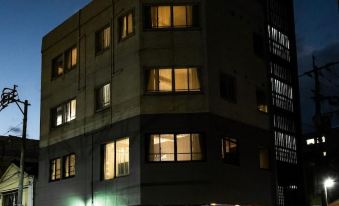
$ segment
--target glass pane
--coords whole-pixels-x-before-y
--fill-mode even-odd
[[[188,72],[187,74],[188,70],[185,68],[181,69],[175,69],[175,91],[188,91]]]
[[[61,177],[61,159],[56,159],[56,168],[55,166],[56,170],[55,175],[55,179],[60,179]]]
[[[160,136],[158,135],[152,135],[150,136],[149,153],[149,161],[159,161],[161,160],[160,145]]]
[[[64,165],[66,166],[64,166],[65,172],[64,173],[65,177],[69,177],[69,163],[70,165],[69,159],[70,161],[69,156],[66,156]]]
[[[72,120],[76,118],[76,100],[72,100],[70,104],[71,104],[70,116],[70,120]]]
[[[260,149],[260,155],[259,153],[260,157],[259,155],[260,161],[260,168],[265,169],[269,169],[269,153],[267,149]]]
[[[161,161],[174,161],[174,135],[172,134],[162,134],[160,135],[161,153]]]
[[[122,25],[121,32],[121,38],[125,38],[127,35],[127,18],[125,15],[122,19],[121,25],[122,23],[121,27]]]
[[[55,74],[52,74],[56,77],[57,77],[63,74],[64,73],[63,64],[63,55],[61,55],[59,56],[53,60],[53,73]]]
[[[229,149],[230,147],[229,151],[230,149],[230,153],[236,153],[237,151],[237,144],[236,140],[234,141],[231,140],[230,143]]]
[[[189,75],[189,90],[192,91],[200,91],[200,84],[198,75],[197,68],[190,68],[188,69]]]
[[[158,18],[157,23],[157,27],[170,27],[171,25],[171,11],[170,6],[159,6],[157,11]]]
[[[71,69],[72,67],[72,54],[71,50],[68,50],[65,54],[66,67],[67,69]]]
[[[104,178],[105,180],[109,179],[113,179],[114,177],[114,162],[115,156],[114,158],[115,150],[115,146],[114,142],[112,143],[106,144],[105,147],[104,165]]]
[[[70,171],[70,176],[74,176],[75,174],[75,154],[71,154],[73,155],[70,155],[70,168],[69,171],[70,169],[69,173]]]
[[[149,74],[147,87],[147,91],[159,91],[159,74],[157,69],[153,69],[149,71]]]
[[[186,15],[186,6],[173,6],[173,26],[176,27],[185,27],[187,26]]]
[[[177,146],[177,161],[190,161],[191,159],[191,139],[190,134],[178,134],[177,136],[176,134]]]
[[[104,49],[109,47],[110,45],[110,27],[109,27],[105,29],[104,28],[103,35],[103,47]]]
[[[126,139],[116,141],[116,176],[128,175],[129,173],[129,140],[128,138]]]
[[[156,6],[152,6],[151,9],[151,16],[152,28],[157,28],[158,26],[158,7]]]
[[[193,6],[186,6],[186,26],[189,27],[193,25]]]
[[[172,91],[172,69],[159,69],[159,91]]]
[[[133,22],[134,24],[133,19],[133,15],[134,14],[130,13],[127,18],[128,18],[128,22],[127,20],[128,24],[128,26],[127,33],[129,34],[133,33],[134,27]]]
[[[73,48],[72,50],[71,57],[71,63],[72,61],[71,66],[72,67],[74,67],[77,63],[77,48]]]
[[[104,93],[102,95],[103,107],[105,107],[110,105],[110,84],[106,84],[108,85],[103,86],[102,92]]]
[[[201,160],[203,159],[202,144],[202,140],[200,134],[191,134],[192,141],[191,145],[192,143],[192,160]]]
[[[62,108],[64,107],[60,106],[56,108],[56,126],[58,126],[62,124],[63,123],[63,119],[62,117],[63,113],[63,109]]]
[[[51,175],[50,173],[50,178],[51,180],[55,180],[55,174],[56,164],[56,160],[52,160],[51,162],[50,169]]]

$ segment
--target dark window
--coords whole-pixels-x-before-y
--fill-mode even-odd
[[[260,34],[254,33],[253,36],[253,45],[254,53],[259,57],[263,58],[265,55],[265,47],[263,35],[262,37]]]
[[[238,140],[234,138],[227,137],[223,137],[225,138],[222,138],[222,158],[224,161],[225,162],[231,164],[239,164],[239,157],[238,144]]]
[[[267,96],[265,92],[259,89],[258,88],[256,92],[257,108],[258,110],[265,113],[268,113],[268,101]]]
[[[259,152],[260,168],[263,169],[268,169],[270,168],[269,159],[269,153],[268,149],[260,149]]]
[[[2,193],[2,198],[3,198],[2,202],[3,202],[2,206],[13,206],[17,205],[18,193],[18,191],[16,190],[14,191],[13,191]]]
[[[71,121],[75,119],[76,117],[76,99],[73,99],[52,109],[51,113],[52,119],[52,126],[55,127],[59,126],[63,124]]]
[[[52,62],[52,78],[56,78],[64,74],[64,70],[63,55],[59,55],[59,56],[53,59]]]
[[[225,74],[221,74],[220,77],[220,96],[224,99],[231,102],[235,103],[236,101],[236,81],[235,77]]]
[[[75,47],[73,47],[69,49],[65,52],[65,66],[67,70],[69,70],[75,67],[77,63],[77,48]]]
[[[76,158],[75,154],[71,154],[66,156],[63,158],[63,166],[64,164],[63,170],[64,168],[63,173],[63,177],[67,178],[72,177],[76,176],[75,175],[75,164]]]
[[[62,179],[61,178],[61,158],[57,158],[50,161],[50,181],[54,181]]]
[[[110,47],[111,41],[111,28],[112,27],[108,26],[103,29],[102,29],[97,32],[96,31],[95,40],[95,50],[96,54],[102,52]]]
[[[130,163],[129,156],[129,138],[122,138],[124,139],[119,139],[107,144],[103,145],[104,147],[104,152],[103,150],[104,155],[103,162],[103,179],[106,180],[121,176],[125,176],[129,174],[129,161]]]
[[[199,26],[199,5],[150,5],[152,6],[147,5],[144,9],[145,21],[145,28],[152,28],[156,29],[167,28],[190,28]]]
[[[160,162],[183,161],[198,161],[204,159],[203,144],[202,135],[192,133],[194,134],[153,134],[149,136],[148,155],[148,161],[155,162]]]
[[[120,40],[121,40],[133,35],[134,33],[134,14],[132,11],[127,14],[119,18],[119,22]]]
[[[101,110],[110,106],[110,83],[103,86],[96,90],[96,110]]]
[[[152,69],[148,70],[147,79],[147,92],[193,92],[200,91],[200,84],[198,72],[198,68],[184,68],[186,67],[181,68],[160,68]]]

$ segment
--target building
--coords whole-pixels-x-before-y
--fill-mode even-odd
[[[241,0],[237,1],[177,0],[128,0],[122,1],[94,0],[45,36],[42,43],[42,76],[40,150],[38,192],[36,197],[37,205],[59,206],[158,205],[303,205],[303,192],[300,165],[298,159],[300,128],[295,40],[294,35],[293,2],[289,0]]]
[[[18,189],[20,173],[20,162],[12,162],[8,167],[5,172],[0,179],[0,194],[1,196],[0,201],[0,205],[5,206],[12,206],[17,204],[18,193]],[[25,206],[34,206],[34,195],[36,183],[37,173],[38,167],[37,162],[33,163],[26,163],[24,172],[23,193],[23,199],[22,204]]]
[[[337,181],[339,178],[339,152],[338,148],[339,142],[338,136],[339,132],[339,128],[327,128],[326,132],[318,133],[323,135],[317,135],[317,133],[305,134],[305,145],[304,150],[305,156],[306,184],[308,189],[307,194],[307,198],[309,199],[310,205],[325,205],[324,182],[327,178],[331,178]],[[328,203],[335,202],[338,204],[339,200],[339,189],[338,184],[335,184],[333,188],[328,188]]]

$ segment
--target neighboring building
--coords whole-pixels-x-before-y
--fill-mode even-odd
[[[300,127],[297,72],[292,0],[240,0],[236,1],[214,0],[139,0],[127,0],[121,1],[95,0],[45,36],[42,43],[41,126],[38,192],[36,198],[38,206],[174,205],[287,205],[304,205],[300,163],[298,159]]]
[[[337,201],[339,203],[339,187],[338,183],[339,177],[339,147],[338,149],[339,141],[339,128],[333,128],[331,129],[327,129],[322,135],[310,134],[305,135],[305,148],[304,146],[306,184],[308,189],[307,196],[311,205],[325,205],[326,203],[324,197],[324,187],[323,185],[326,178],[331,178],[337,181],[336,185],[332,188],[328,188],[328,199],[329,203]]]
[[[0,176],[2,176],[9,166],[13,161],[20,161],[21,149],[21,145],[22,143],[21,138],[16,137],[12,136],[0,136]],[[38,140],[30,139],[26,139],[26,147],[25,158],[25,162],[30,163],[34,163],[38,162],[39,146],[39,142]]]
[[[18,187],[20,174],[20,162],[12,162],[8,167],[0,179],[0,206],[13,206],[17,204],[18,191]],[[36,161],[36,163],[26,163],[24,172],[23,193],[23,199],[22,204],[25,206],[33,206],[34,202],[35,182],[36,182],[38,166]]]

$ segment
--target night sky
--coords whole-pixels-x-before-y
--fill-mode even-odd
[[[0,0],[0,89],[11,86],[16,83],[19,87],[19,92],[21,100],[28,99],[32,105],[29,107],[28,136],[30,138],[39,139],[40,88],[41,58],[41,38],[52,29],[81,8],[91,0]],[[318,57],[319,64],[329,61],[339,60],[339,16],[337,0],[295,0],[295,6],[296,30],[298,46],[299,74],[311,68],[311,55],[314,54]],[[17,127],[21,128],[22,116],[16,105],[12,104],[0,113],[0,135],[21,135],[20,132],[13,128]],[[310,99],[312,83],[311,78],[307,77],[303,77],[300,82],[301,92],[301,99],[304,124],[304,128],[307,132],[310,127],[313,110],[313,106]],[[324,92],[339,93],[339,65],[338,67],[338,78],[336,79],[335,70],[330,74],[324,74],[322,85]],[[336,87],[334,81],[338,82]]]

